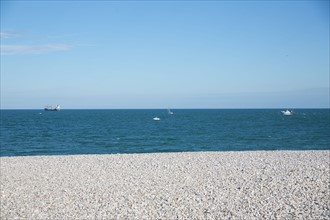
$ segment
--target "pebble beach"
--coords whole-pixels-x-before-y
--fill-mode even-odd
[[[330,150],[320,150],[318,151],[260,151],[169,153],[89,155],[45,156],[8,157],[0,157],[1,193],[0,219],[137,219],[330,219]]]

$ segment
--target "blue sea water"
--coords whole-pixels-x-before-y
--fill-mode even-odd
[[[49,155],[90,154],[137,153],[164,152],[205,151],[235,151],[258,150],[330,150],[330,109],[297,109],[293,116],[283,116],[279,109],[250,109],[246,110],[236,109],[187,110],[181,109],[173,110],[173,115],[168,114],[166,110],[159,110],[63,110],[56,112],[48,112],[40,110],[1,110],[1,140],[0,156]],[[152,119],[156,116],[160,117],[159,122]]]

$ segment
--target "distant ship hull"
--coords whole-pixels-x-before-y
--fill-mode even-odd
[[[54,109],[44,108],[45,111],[60,111],[58,109]]]

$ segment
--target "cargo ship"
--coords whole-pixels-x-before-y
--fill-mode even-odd
[[[43,109],[46,111],[59,111],[60,109],[60,105],[56,105],[55,107],[49,106],[47,106]]]

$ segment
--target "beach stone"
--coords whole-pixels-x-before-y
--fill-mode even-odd
[[[330,219],[330,150],[323,151],[266,151],[170,153],[95,155],[43,156],[15,157],[0,157],[0,174],[1,192],[0,219]]]

